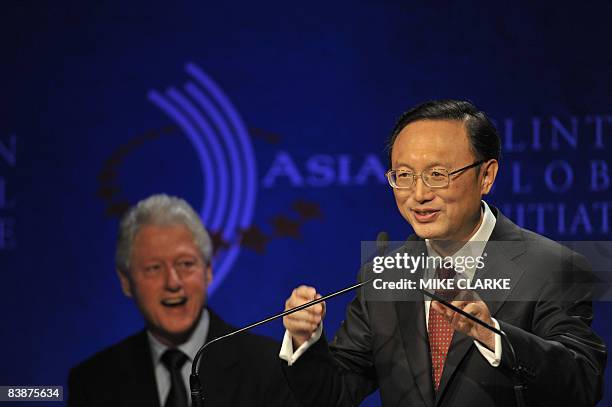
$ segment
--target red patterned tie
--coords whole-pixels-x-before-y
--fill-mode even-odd
[[[444,317],[435,311],[430,306],[428,321],[428,332],[432,365],[432,372],[435,389],[437,392],[443,372],[444,365],[453,335],[454,330]],[[451,279],[455,277],[455,272],[452,268],[448,269],[445,268],[436,270],[437,279]],[[454,290],[440,290],[435,293],[445,299],[451,300],[455,293]]]

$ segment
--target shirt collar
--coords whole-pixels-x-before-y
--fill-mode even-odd
[[[485,201],[481,201],[484,214],[483,215],[483,220],[479,228],[469,241],[472,242],[480,242],[487,243],[494,229],[496,222],[495,216],[488,205]]]
[[[478,229],[465,245],[452,255],[453,258],[460,256],[467,257],[465,256],[477,257],[482,255],[486,245],[492,233],[496,223],[496,219],[493,213],[485,201],[481,201],[482,203],[481,207],[482,221]],[[428,253],[429,256],[440,256],[431,246],[430,239],[425,239]]]
[[[193,359],[198,350],[206,341],[209,329],[210,317],[206,308],[204,308],[201,314],[200,318],[196,327],[189,339],[178,347],[188,358],[191,363]],[[147,329],[147,334],[152,354],[153,360],[155,364],[161,363],[161,357],[163,354],[169,347],[161,342]]]

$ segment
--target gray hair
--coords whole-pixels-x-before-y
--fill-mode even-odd
[[[133,240],[140,228],[146,225],[175,225],[180,224],[185,226],[192,232],[195,244],[199,249],[206,263],[210,263],[212,255],[212,245],[210,237],[203,225],[199,216],[187,202],[180,198],[163,194],[157,194],[140,201],[125,214],[120,222],[115,259],[116,269],[125,274],[129,271]]]

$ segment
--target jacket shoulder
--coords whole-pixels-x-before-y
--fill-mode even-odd
[[[81,378],[93,375],[101,378],[107,372],[117,371],[117,367],[121,362],[125,363],[125,358],[132,354],[132,350],[140,347],[144,342],[146,345],[146,333],[142,331],[122,340],[115,344],[96,353],[87,359],[81,362],[72,368],[70,372],[70,376],[77,376]]]
[[[555,259],[563,261],[568,261],[574,263],[579,263],[586,265],[586,259],[580,254],[562,244],[551,239],[529,230],[521,228],[522,234],[529,250],[544,258]]]
[[[508,241],[519,240],[524,242],[528,253],[536,255],[539,259],[557,260],[561,260],[584,263],[584,257],[567,247],[551,239],[532,231],[519,226],[503,215],[499,209],[492,207],[497,219],[497,223],[492,235],[492,240]]]

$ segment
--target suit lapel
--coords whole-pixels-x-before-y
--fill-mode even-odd
[[[429,346],[429,342],[425,322],[423,295],[419,294],[416,299],[408,301],[399,301],[395,302],[395,307],[398,319],[402,341],[407,358],[416,383],[425,404],[430,407],[433,406],[434,396],[431,365]],[[421,253],[427,253],[425,243],[423,240],[417,241],[408,242],[408,251],[410,255],[417,256]],[[423,275],[423,268],[414,273],[420,281]]]
[[[475,274],[474,279],[488,279],[509,278],[514,287],[522,275],[523,270],[517,269],[516,264],[511,260],[525,252],[525,244],[520,232],[520,229],[504,216],[496,208],[490,207],[496,216],[496,225],[485,248],[486,258],[484,268]],[[472,347],[474,342],[472,338],[459,332],[455,332],[450,346],[439,389],[436,393],[436,406],[440,401],[444,392],[460,364]],[[485,300],[493,318],[512,290],[503,290],[496,293],[493,297],[480,290],[476,290]]]
[[[485,250],[488,254],[489,262],[474,276],[474,280],[496,279],[508,279],[512,288],[509,290],[499,290],[486,292],[486,290],[478,289],[476,291],[487,304],[489,308],[490,314],[494,317],[513,290],[524,273],[523,269],[518,267],[512,259],[525,251],[524,242],[498,241],[491,241]]]
[[[150,347],[145,331],[144,330],[134,337],[134,341],[125,349],[125,353],[121,359],[122,367],[118,370],[126,373],[119,392],[122,406],[160,406],[156,381]]]
[[[474,275],[474,280],[493,279],[508,279],[511,283],[511,289],[487,293],[482,290],[476,290],[489,307],[490,314],[494,317],[508,297],[524,273],[523,269],[518,267],[513,260],[523,254],[526,250],[525,242],[522,236],[520,229],[496,209],[492,207],[497,219],[495,227],[484,251],[486,254],[485,267]]]
[[[459,332],[455,331],[453,337],[444,366],[439,388],[435,395],[435,405],[438,404],[448,384],[449,383],[461,362],[473,344],[473,339],[470,337]]]

